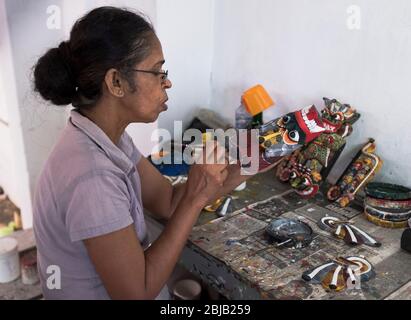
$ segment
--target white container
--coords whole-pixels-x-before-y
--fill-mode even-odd
[[[17,279],[20,275],[20,264],[18,250],[18,242],[13,238],[3,237],[5,238],[0,238],[0,283],[6,283],[11,282]]]
[[[200,284],[196,281],[192,279],[185,279],[177,282],[174,288],[173,293],[175,299],[178,300],[199,300],[201,296],[202,288]]]

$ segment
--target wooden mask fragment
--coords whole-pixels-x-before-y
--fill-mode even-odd
[[[345,170],[334,186],[328,189],[327,194],[327,198],[331,201],[335,201],[342,207],[348,206],[354,199],[357,192],[367,184],[382,167],[382,161],[375,153],[375,141],[371,138],[357,154]]]
[[[358,245],[363,244],[374,247],[380,247],[381,243],[376,240],[366,232],[357,227],[352,223],[348,221],[342,221],[335,217],[327,216],[320,219],[317,224],[320,228],[324,230],[329,232],[339,239],[343,239],[347,244],[354,245]]]
[[[325,290],[341,291],[349,286],[354,286],[361,282],[365,282],[375,277],[375,273],[371,264],[363,257],[349,256],[351,257],[338,257],[323,264],[315,267],[303,273],[302,279],[313,284],[321,284]]]

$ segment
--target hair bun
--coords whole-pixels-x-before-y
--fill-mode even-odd
[[[35,67],[34,74],[34,78],[35,90],[46,100],[50,101],[56,105],[67,105],[71,103],[76,94],[76,84],[71,65],[71,54],[68,42],[62,42],[58,48],[51,49],[39,59]]]

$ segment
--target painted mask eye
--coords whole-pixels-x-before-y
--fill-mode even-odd
[[[343,117],[341,113],[336,113],[334,116],[335,120],[338,121],[342,121],[343,119]]]
[[[290,122],[291,118],[290,116],[285,116],[282,118],[283,124],[287,125],[285,124],[288,124]]]
[[[299,139],[299,135],[298,131],[294,130],[293,130],[289,132],[287,130],[283,136],[283,141],[284,139],[285,144],[290,145],[294,145],[298,143]]]
[[[292,173],[291,171],[290,178],[293,179],[297,178],[297,173],[293,171]]]
[[[311,181],[307,178],[304,178],[304,185],[306,186],[310,186],[311,185]]]
[[[297,142],[298,142],[299,138],[299,134],[298,131],[294,130],[293,130],[289,132],[289,137],[292,141]]]

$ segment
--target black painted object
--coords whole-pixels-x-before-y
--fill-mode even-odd
[[[297,219],[280,218],[272,220],[266,229],[266,233],[270,235],[277,243],[277,246],[291,247],[302,248],[310,244],[314,236],[313,231],[309,225]]]
[[[411,189],[404,186],[392,184],[375,182],[370,182],[365,188],[365,193],[369,196],[379,199],[396,200],[406,200],[411,199]]]
[[[401,248],[406,251],[411,253],[411,229],[406,229],[403,233],[401,239]]]

